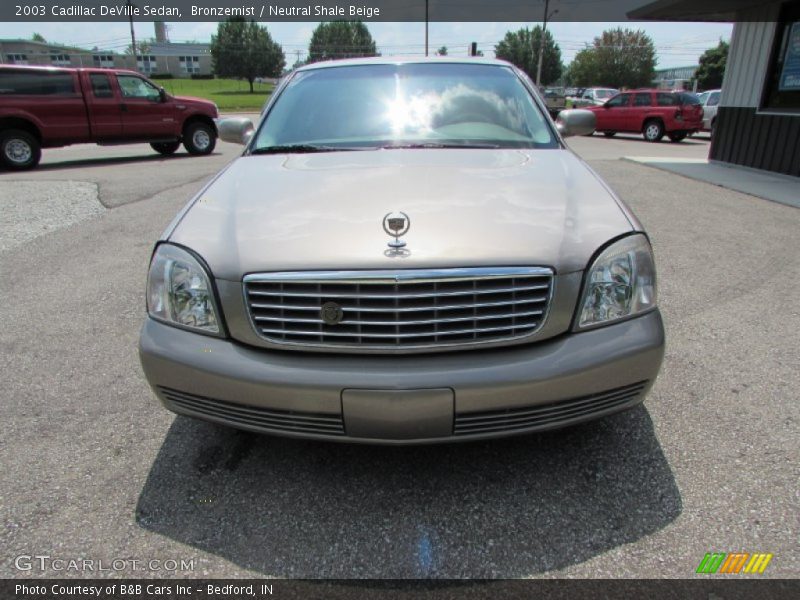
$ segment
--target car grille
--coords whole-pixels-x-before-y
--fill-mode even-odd
[[[158,389],[167,402],[180,412],[184,411],[203,416],[235,426],[244,426],[266,432],[275,431],[291,432],[338,436],[344,435],[344,425],[340,414],[313,413],[293,411],[285,411],[232,403],[159,386]]]
[[[611,412],[638,399],[646,387],[649,381],[642,381],[631,385],[591,395],[548,404],[503,410],[455,414],[454,423],[454,436],[476,434],[510,432],[527,429],[556,427],[568,422],[606,412]]]
[[[260,274],[247,276],[244,283],[245,296],[254,328],[263,339],[282,346],[396,351],[431,348],[454,348],[515,340],[529,336],[538,330],[546,317],[552,290],[552,271],[547,268],[527,268],[455,269],[428,271],[380,271]],[[322,309],[325,305],[330,312],[325,320]]]

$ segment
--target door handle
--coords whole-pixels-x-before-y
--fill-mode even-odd
[[[123,103],[119,105],[122,112],[127,112],[128,110],[127,104]]]

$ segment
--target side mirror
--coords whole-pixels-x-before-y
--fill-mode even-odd
[[[168,96],[164,88],[163,87],[159,87],[158,89],[159,93],[159,99],[162,103],[167,101]]]
[[[596,123],[595,115],[592,111],[581,109],[567,109],[560,112],[556,121],[556,126],[560,134],[564,137],[587,135],[595,131]]]
[[[250,119],[242,117],[232,117],[219,120],[217,126],[219,138],[226,142],[246,145],[252,137],[255,129],[253,123]]]

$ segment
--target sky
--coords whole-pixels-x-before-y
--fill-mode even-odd
[[[658,60],[657,69],[694,65],[705,50],[716,45],[720,39],[730,40],[733,25],[728,23],[673,23],[635,22],[613,23],[589,22],[552,22],[548,27],[561,49],[563,62],[568,65],[576,53],[604,30],[618,26],[644,30],[654,41]],[[78,23],[48,23],[1,22],[0,27],[0,38],[30,38],[36,31],[52,42],[122,52],[130,43],[130,31],[128,22]],[[449,55],[466,55],[470,42],[475,41],[486,56],[493,56],[494,45],[501,40],[507,31],[515,31],[523,27],[534,27],[537,23],[491,22],[487,23],[452,22],[429,24],[429,47],[432,54],[441,46],[447,46]],[[396,23],[372,22],[367,25],[382,55],[424,55],[425,23]],[[275,41],[282,45],[290,66],[297,58],[304,59],[312,32],[318,23],[306,22],[283,22],[279,23],[264,23]],[[196,41],[207,42],[218,27],[216,22],[167,23],[169,39],[174,42]],[[136,40],[148,39],[154,36],[154,25],[149,22],[135,22]]]

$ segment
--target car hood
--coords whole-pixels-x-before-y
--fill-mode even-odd
[[[247,273],[296,270],[421,268],[483,266],[549,266],[562,273],[584,269],[597,248],[607,241],[634,228],[621,204],[582,161],[567,150],[405,149],[282,155],[260,155],[240,157],[194,199],[168,235],[170,240],[199,252],[217,279],[240,280]],[[410,217],[410,229],[402,239],[408,243],[403,252],[392,252],[386,244],[391,240],[382,227],[385,214],[400,210]]]
[[[188,96],[174,96],[175,102],[202,107],[207,110],[210,110],[216,112],[216,107],[215,103],[209,100],[203,98]]]

